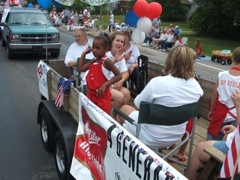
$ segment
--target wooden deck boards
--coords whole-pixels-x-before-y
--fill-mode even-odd
[[[193,150],[193,152],[196,147],[196,146],[199,142],[206,141],[207,133],[207,129],[209,122],[210,121],[203,118],[199,118],[197,122],[197,126],[196,126],[194,142]],[[182,166],[175,163],[173,163],[169,161],[168,163],[176,169],[181,173],[184,174],[184,170],[186,168]],[[186,152],[185,152],[188,159],[188,157],[189,143],[187,149],[186,147]],[[177,151],[176,152],[177,154]]]

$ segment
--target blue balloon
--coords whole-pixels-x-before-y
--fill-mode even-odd
[[[55,6],[57,9],[57,7],[61,7],[63,5],[61,3],[57,2],[54,0],[52,0],[52,2]]]
[[[126,14],[125,17],[125,21],[126,19],[127,24],[133,27],[137,27],[137,22],[139,19],[139,17],[135,14],[133,10],[129,10]]]
[[[32,3],[29,3],[27,7],[29,8],[33,8],[33,7]]]
[[[37,0],[37,1],[41,8],[46,10],[47,9],[50,7],[52,1],[50,0]]]

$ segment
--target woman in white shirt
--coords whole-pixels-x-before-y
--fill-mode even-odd
[[[139,95],[135,98],[134,102],[135,106],[139,109],[141,101],[151,103],[163,105],[169,107],[176,107],[192,103],[197,102],[203,94],[203,90],[201,88],[199,84],[194,77],[193,67],[195,59],[195,51],[185,46],[178,46],[169,52],[164,69],[165,76],[161,76],[153,78],[147,85]],[[146,124],[142,124],[139,138],[143,143],[152,148],[169,147],[177,142],[181,138],[185,131],[186,127],[186,122],[181,124],[173,126],[167,126]],[[124,105],[120,110],[136,121],[138,120],[139,111],[133,107],[129,105]],[[135,135],[136,130],[135,126],[134,126],[121,117],[117,116],[117,121],[132,134]]]

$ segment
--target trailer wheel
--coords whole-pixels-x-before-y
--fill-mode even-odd
[[[230,59],[228,59],[227,62],[230,66],[232,64],[232,60]]]
[[[215,61],[215,57],[213,55],[211,58],[212,61]]]
[[[57,134],[56,132],[54,140],[55,148],[55,162],[58,174],[61,180],[66,180],[67,178],[67,172],[69,172],[71,168],[67,167],[68,162],[67,158],[67,154],[66,149],[63,138],[60,132],[61,131],[57,131]]]
[[[42,108],[40,115],[40,130],[42,142],[45,149],[49,152],[53,152],[54,146],[54,137],[56,130],[56,128],[48,114],[45,108]]]
[[[226,60],[225,59],[221,59],[221,64],[224,65],[226,64]]]

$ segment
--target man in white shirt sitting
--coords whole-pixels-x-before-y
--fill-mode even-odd
[[[89,46],[92,46],[92,41],[88,40],[87,37],[87,33],[82,29],[77,29],[75,32],[75,42],[71,44],[68,50],[64,61],[67,67],[72,67],[77,65],[77,59],[81,57],[82,52]],[[86,59],[92,59],[94,57],[92,53],[90,53],[86,55]]]

